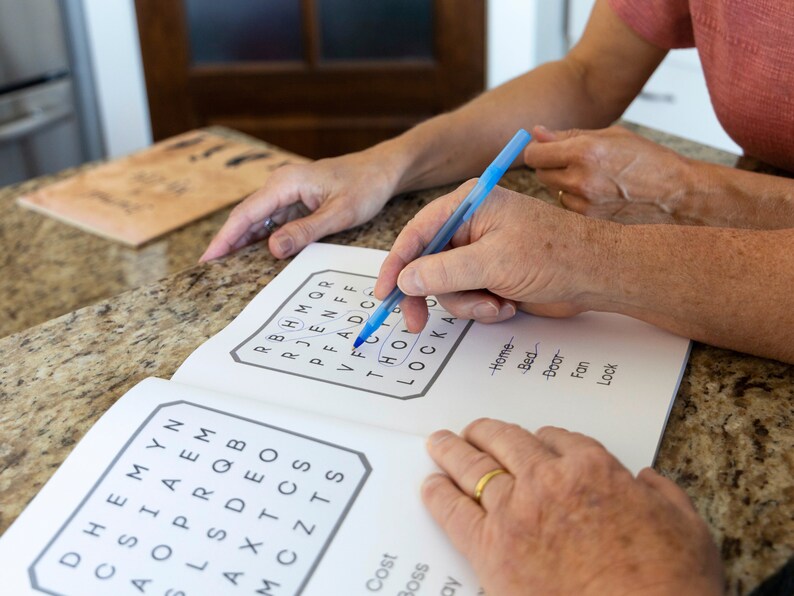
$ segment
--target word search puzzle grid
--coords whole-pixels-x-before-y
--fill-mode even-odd
[[[401,399],[410,399],[425,395],[447,363],[473,322],[454,318],[439,306],[433,298],[428,298],[429,318],[425,328],[419,335],[406,331],[399,307],[395,308],[381,327],[357,350],[351,350],[354,339],[378,305],[372,294],[375,277],[333,270],[312,273],[262,326],[230,353],[236,362]]]
[[[224,594],[236,589],[246,593],[297,594],[303,590],[372,471],[363,453],[294,432],[184,401],[160,405],[139,428],[29,569],[33,587],[50,594]]]

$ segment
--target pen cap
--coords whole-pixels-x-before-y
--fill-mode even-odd
[[[518,131],[486,169],[473,190],[461,206],[467,209],[461,221],[467,221],[483,201],[531,139],[531,135],[523,129],[519,129]]]
[[[531,135],[523,129],[519,129],[513,137],[500,152],[491,164],[487,167],[480,180],[488,191],[498,182],[531,139]]]
[[[497,169],[503,174],[512,164],[519,154],[531,139],[531,135],[523,129],[519,129],[513,137],[497,156],[491,165]]]

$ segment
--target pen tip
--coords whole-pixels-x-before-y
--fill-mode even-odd
[[[353,349],[357,349],[364,341],[361,337],[357,337],[355,341],[354,340]]]

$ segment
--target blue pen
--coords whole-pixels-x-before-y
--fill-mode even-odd
[[[461,225],[469,219],[484,200],[531,139],[531,135],[523,129],[519,130],[486,169],[475,186],[443,226],[439,230],[420,256],[424,256],[441,251],[449,242]],[[354,343],[354,350],[362,344],[381,326],[388,316],[406,295],[396,286],[367,321]]]

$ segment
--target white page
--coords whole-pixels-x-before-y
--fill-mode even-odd
[[[485,416],[511,421],[533,430],[544,425],[555,425],[585,433],[598,439],[634,472],[651,465],[688,356],[689,341],[632,318],[610,313],[587,313],[568,319],[551,319],[521,314],[501,324],[485,325],[452,318],[431,301],[431,319],[420,336],[401,332],[401,315],[397,313],[357,351],[351,352],[353,340],[377,304],[370,292],[386,252],[369,249],[317,244],[307,247],[289,266],[264,288],[233,322],[195,351],[172,377],[180,382],[421,435],[445,426],[457,431],[476,418]]]
[[[432,594],[477,594],[477,581],[464,559],[455,551],[420,502],[419,484],[434,468],[420,437],[390,432],[213,393],[158,379],[147,379],[123,396],[93,427],[43,489],[0,540],[0,561],[3,593],[100,594],[272,594],[395,594],[403,590]]]

